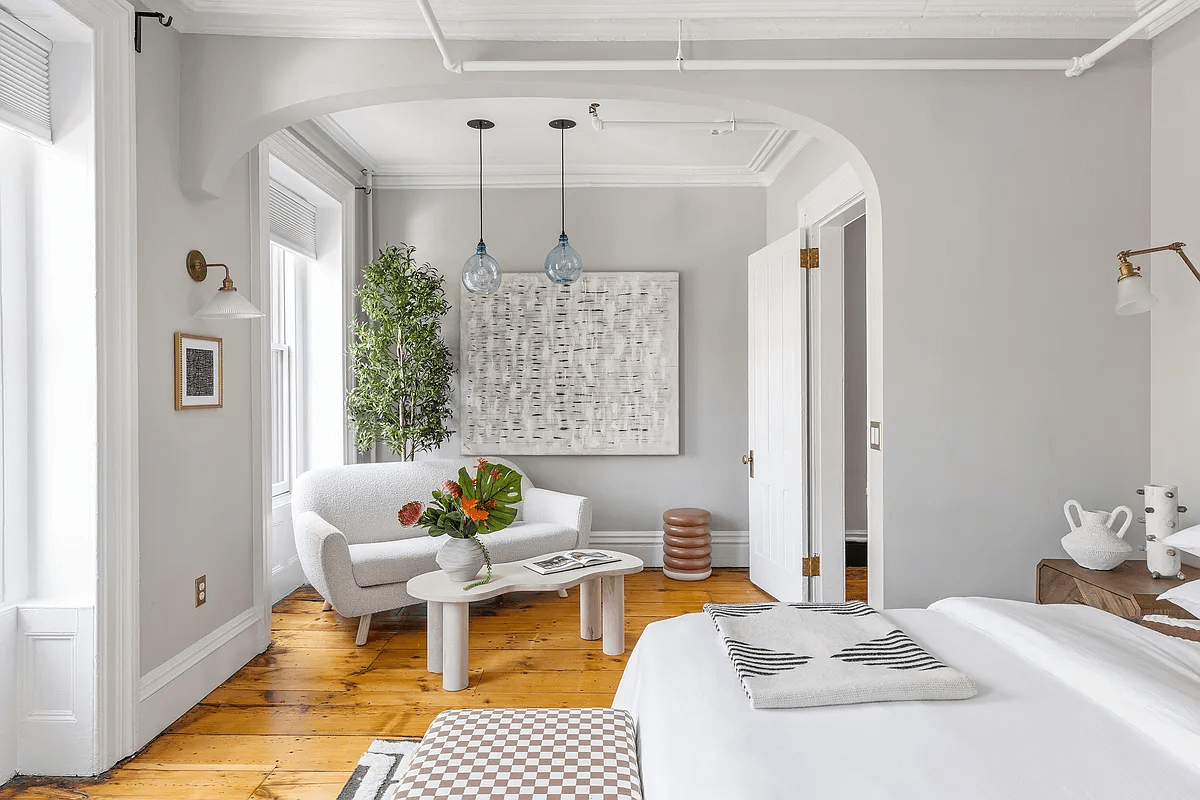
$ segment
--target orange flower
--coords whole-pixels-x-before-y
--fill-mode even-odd
[[[480,470],[486,469],[490,464],[483,458],[479,458],[477,461],[476,468]]]
[[[494,480],[498,480],[501,474],[499,468],[492,468],[489,473],[490,477]]]
[[[487,511],[491,512],[490,511],[495,509],[497,505],[497,501],[494,499],[490,499],[482,503],[481,507]]]
[[[478,506],[478,502],[476,498],[468,498],[463,500],[462,504],[462,508],[465,514],[471,519],[475,521],[483,521],[487,519],[489,515],[488,511]]]

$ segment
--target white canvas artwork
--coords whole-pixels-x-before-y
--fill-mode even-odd
[[[508,273],[496,295],[463,294],[460,332],[462,395],[460,420],[462,449],[464,455],[576,454],[677,454],[679,450],[678,417],[678,305],[679,277],[677,272],[592,272],[567,288],[551,284],[542,273]]]

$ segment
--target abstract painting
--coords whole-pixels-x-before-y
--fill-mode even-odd
[[[223,406],[222,340],[218,338],[175,333],[175,406],[178,411],[200,408],[219,408]]]
[[[460,446],[464,455],[575,454],[678,454],[679,386],[679,278],[677,272],[591,272],[569,287],[551,284],[542,273],[506,273],[499,291],[492,295],[463,294],[460,335],[462,388]]]

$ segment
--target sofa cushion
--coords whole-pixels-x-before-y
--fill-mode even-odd
[[[422,573],[437,570],[436,555],[446,537],[423,536],[384,542],[354,544],[349,546],[350,556],[355,582],[362,588],[386,584],[405,582]],[[518,522],[499,532],[481,537],[495,563],[511,562],[577,547],[578,532],[571,528],[551,523]]]

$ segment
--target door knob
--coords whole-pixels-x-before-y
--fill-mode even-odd
[[[744,455],[742,459],[742,464],[747,465],[752,464],[754,459],[752,455]]]

